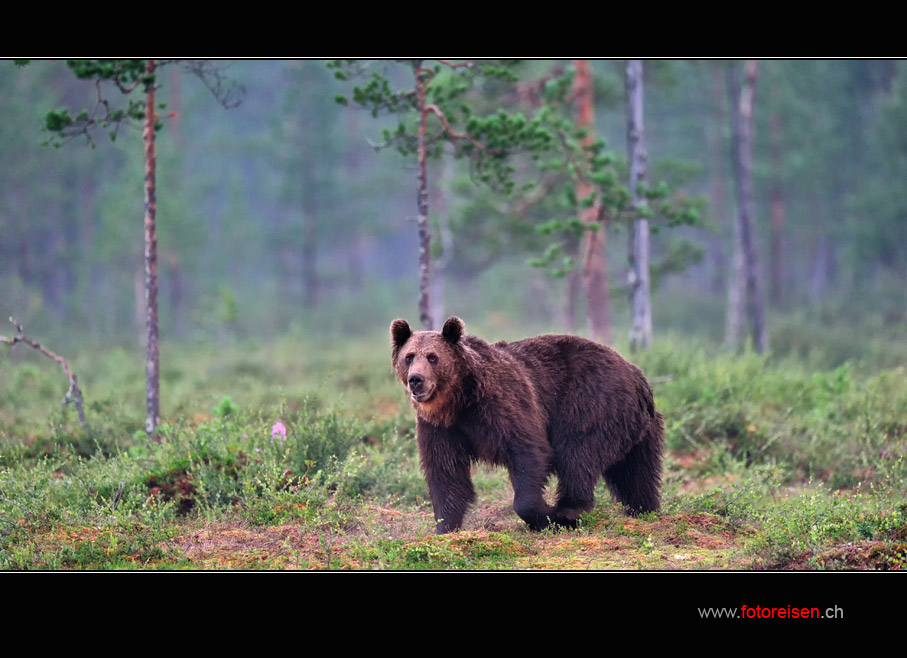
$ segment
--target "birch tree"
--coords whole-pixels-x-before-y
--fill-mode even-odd
[[[644,192],[647,174],[647,153],[645,141],[644,120],[643,64],[641,60],[628,60],[626,67],[627,111],[627,131],[631,202],[636,212],[629,234],[629,265],[628,282],[631,312],[630,342],[633,349],[649,349],[652,339],[652,317],[650,283],[648,207]]]
[[[641,309],[649,307],[639,313],[639,345],[651,342],[650,274],[648,239],[651,218],[658,216],[669,226],[695,223],[698,218],[695,202],[681,198],[669,198],[669,188],[664,182],[650,188],[646,183],[646,159],[642,118],[642,70],[633,65],[633,74],[625,71],[628,99],[628,144],[632,177],[627,185],[616,154],[609,151],[605,142],[594,137],[593,80],[587,60],[575,60],[572,71],[565,72],[565,78],[575,75],[569,94],[551,94],[543,115],[557,145],[543,169],[546,175],[556,170],[572,184],[570,203],[556,210],[546,206],[553,216],[537,227],[554,241],[546,249],[543,257],[532,261],[534,265],[551,267],[553,273],[569,275],[572,271],[570,246],[580,239],[582,246],[580,254],[589,320],[590,338],[607,343],[611,342],[609,287],[603,252],[606,232],[628,223],[631,230],[631,299],[637,299]],[[565,220],[555,213],[566,211],[577,214]]]

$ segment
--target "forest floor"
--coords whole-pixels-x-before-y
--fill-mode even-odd
[[[724,355],[670,343],[639,357],[646,373],[655,380],[656,404],[665,416],[667,445],[662,510],[636,518],[627,517],[600,484],[595,505],[576,530],[531,532],[513,511],[511,485],[504,469],[479,466],[473,470],[478,499],[458,533],[437,536],[416,452],[412,412],[389,371],[386,354],[369,344],[342,351],[288,341],[254,349],[195,351],[170,360],[162,373],[163,405],[169,421],[162,424],[159,443],[147,440],[142,429],[142,362],[116,350],[73,360],[85,393],[89,429],[80,428],[73,409],[58,410],[62,375],[52,364],[30,356],[5,364],[0,383],[0,568],[8,570],[565,570],[907,570],[907,377],[901,367],[861,369],[858,363],[827,369],[750,354]]]
[[[652,514],[642,518],[624,517],[614,505],[604,504],[606,511],[580,530],[531,533],[513,512],[508,499],[483,500],[467,517],[464,531],[445,535],[433,535],[431,510],[388,506],[364,499],[333,512],[339,518],[318,527],[302,518],[286,518],[271,524],[252,523],[241,511],[213,521],[196,517],[174,520],[155,530],[142,524],[113,524],[103,521],[96,525],[57,523],[32,531],[18,551],[30,561],[17,566],[32,569],[323,570],[676,570],[898,570],[907,568],[907,525],[890,537],[824,543],[794,552],[782,559],[768,559],[759,552],[761,527],[753,524],[735,522],[711,513]]]

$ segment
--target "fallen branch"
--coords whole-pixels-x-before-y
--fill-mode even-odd
[[[10,321],[18,332],[11,339],[0,335],[0,342],[13,346],[18,342],[24,342],[53,360],[60,364],[70,383],[70,387],[63,399],[61,404],[74,403],[83,429],[88,428],[84,412],[82,393],[78,385],[76,375],[71,371],[65,358],[44,347],[38,342],[27,337],[24,332],[22,325],[10,317]]]

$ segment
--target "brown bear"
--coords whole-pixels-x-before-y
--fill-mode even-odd
[[[391,324],[392,362],[397,375],[409,394],[417,415],[417,437],[422,468],[426,476],[439,534],[460,529],[465,512],[476,496],[469,471],[473,462],[482,461],[507,467],[513,487],[515,512],[535,531],[553,524],[575,528],[578,517],[594,505],[594,487],[602,475],[614,496],[631,515],[659,509],[663,438],[663,419],[654,406],[652,391],[642,372],[612,349],[573,335],[545,335],[509,343],[503,341],[493,344],[465,333],[461,319],[451,316],[440,331],[412,331],[406,320],[398,319]],[[551,473],[558,477],[557,504],[550,508],[542,494]]]

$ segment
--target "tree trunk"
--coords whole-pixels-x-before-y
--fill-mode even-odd
[[[759,353],[768,350],[768,343],[762,275],[759,268],[758,255],[754,225],[754,207],[752,183],[753,116],[755,89],[758,72],[758,60],[748,60],[744,66],[745,76],[742,86],[739,80],[739,74],[735,66],[728,67],[729,85],[733,100],[734,164],[738,205],[739,238],[743,261],[748,314],[752,326],[754,346]]]
[[[316,308],[320,299],[320,289],[317,271],[317,234],[316,217],[314,211],[307,209],[303,213],[303,240],[302,255],[304,302],[306,308],[311,310]]]
[[[356,231],[351,237],[346,250],[348,280],[351,292],[357,293],[361,291],[365,277],[363,265],[364,242],[363,231]],[[360,150],[352,145],[358,141],[356,137],[359,133],[358,112],[346,112],[346,131],[349,142],[344,156],[345,169],[351,181],[359,181],[361,176],[361,165]],[[352,210],[357,213],[360,206],[354,205]]]
[[[582,280],[576,267],[576,263],[579,262],[578,254],[579,248],[579,240],[573,237],[569,237],[566,242],[566,251],[568,255],[574,263],[574,266],[567,272],[565,288],[564,319],[564,323],[567,333],[572,334],[576,334],[578,330],[578,303],[582,290]]]
[[[158,327],[156,229],[155,152],[154,81],[146,85],[145,116],[143,136],[145,160],[145,214],[144,218],[145,234],[145,281],[147,354],[146,365],[146,432],[153,437],[160,421],[159,400],[159,348]],[[153,78],[155,74],[155,60],[149,59],[146,69],[146,75]]]
[[[729,263],[727,297],[727,309],[725,339],[726,346],[733,349],[738,348],[741,342],[745,320],[745,291],[744,260],[741,246],[739,212],[735,212],[732,230],[732,253]],[[738,73],[732,64],[725,69],[725,84],[728,97],[729,115],[733,130],[732,139],[732,153],[736,147],[737,108],[739,93],[739,82]],[[735,184],[737,180],[735,175]]]
[[[420,59],[413,63],[416,85],[419,116],[418,147],[418,163],[417,222],[419,237],[419,314],[423,330],[432,330],[434,325],[432,316],[430,300],[431,278],[430,245],[431,237],[428,221],[427,160],[426,143],[426,135],[427,117],[425,92],[426,82]]]
[[[784,254],[784,242],[785,208],[784,198],[780,182],[777,178],[773,183],[771,194],[771,221],[770,298],[773,304],[781,304],[784,294]]]
[[[734,349],[738,348],[742,339],[743,329],[745,322],[745,290],[744,259],[741,244],[739,219],[735,218],[733,229],[732,253],[730,261],[730,268],[728,274],[728,292],[725,343],[730,348]]]
[[[81,194],[80,213],[81,218],[80,237],[80,250],[86,262],[82,270],[79,298],[84,306],[87,322],[87,331],[90,338],[96,340],[100,334],[100,328],[97,315],[97,303],[98,281],[101,277],[100,268],[95,258],[88,256],[94,253],[95,247],[95,203],[96,185],[92,176],[85,172],[80,185]]]
[[[605,253],[606,236],[604,223],[601,222],[595,231],[587,231],[584,237],[585,247],[582,251],[584,255],[584,280],[586,292],[590,339],[607,344],[613,343],[610,306],[610,298]],[[574,96],[578,105],[577,125],[588,130],[584,143],[590,146],[594,141],[594,110],[593,85],[588,60],[574,60],[576,75],[574,82]],[[598,209],[594,206],[580,209],[580,220],[586,224],[594,224],[598,222]],[[576,184],[576,198],[579,203],[593,192],[592,185],[580,179]]]
[[[63,234],[61,216],[58,203],[54,203],[52,219],[49,225],[47,248],[50,256],[45,279],[45,296],[56,324],[62,324],[65,316],[64,289],[64,272],[62,262],[66,248]]]
[[[773,176],[771,195],[771,242],[770,265],[770,301],[776,305],[782,302],[784,273],[783,239],[785,220],[785,211],[784,194],[782,188],[781,154],[782,148],[782,129],[781,116],[777,113],[772,116],[770,123]],[[773,95],[777,97],[777,86],[773,90]]]
[[[187,331],[186,322],[187,311],[185,307],[186,292],[185,280],[179,256],[171,252],[166,259],[169,271],[169,285],[167,289],[167,299],[171,313],[172,320],[167,326],[176,336],[184,337]]]
[[[316,200],[316,185],[311,166],[304,169],[302,184],[303,190],[303,233],[302,256],[302,275],[305,307],[310,310],[315,309],[320,300],[320,285],[317,262],[318,242],[318,223],[317,219],[318,211]]]
[[[434,270],[432,297],[432,309],[433,317],[442,318],[446,317],[444,305],[447,270],[451,261],[454,248],[452,231],[450,229],[449,215],[450,217],[449,194],[453,185],[453,166],[450,159],[443,159],[440,164],[440,172],[438,178],[436,199],[434,204],[438,218],[438,236],[441,246],[441,255],[434,262]]]
[[[714,110],[707,133],[712,162],[711,167],[711,206],[718,229],[717,234],[708,237],[708,250],[712,271],[710,286],[711,292],[716,296],[726,290],[728,267],[726,253],[726,247],[728,242],[727,229],[734,225],[728,221],[727,199],[724,170],[725,172],[727,153],[725,146],[724,129],[727,119],[725,115],[726,82],[719,66],[712,66],[712,86]]]
[[[635,220],[629,234],[629,291],[632,320],[630,334],[631,349],[648,349],[651,345],[652,329],[649,253],[649,225],[647,219],[641,218]],[[647,204],[646,199],[638,194],[637,187],[646,183],[647,165],[647,152],[645,142],[643,102],[643,65],[641,60],[627,60],[626,79],[628,106],[628,156],[630,164],[630,189],[632,204],[637,211],[645,211]]]

